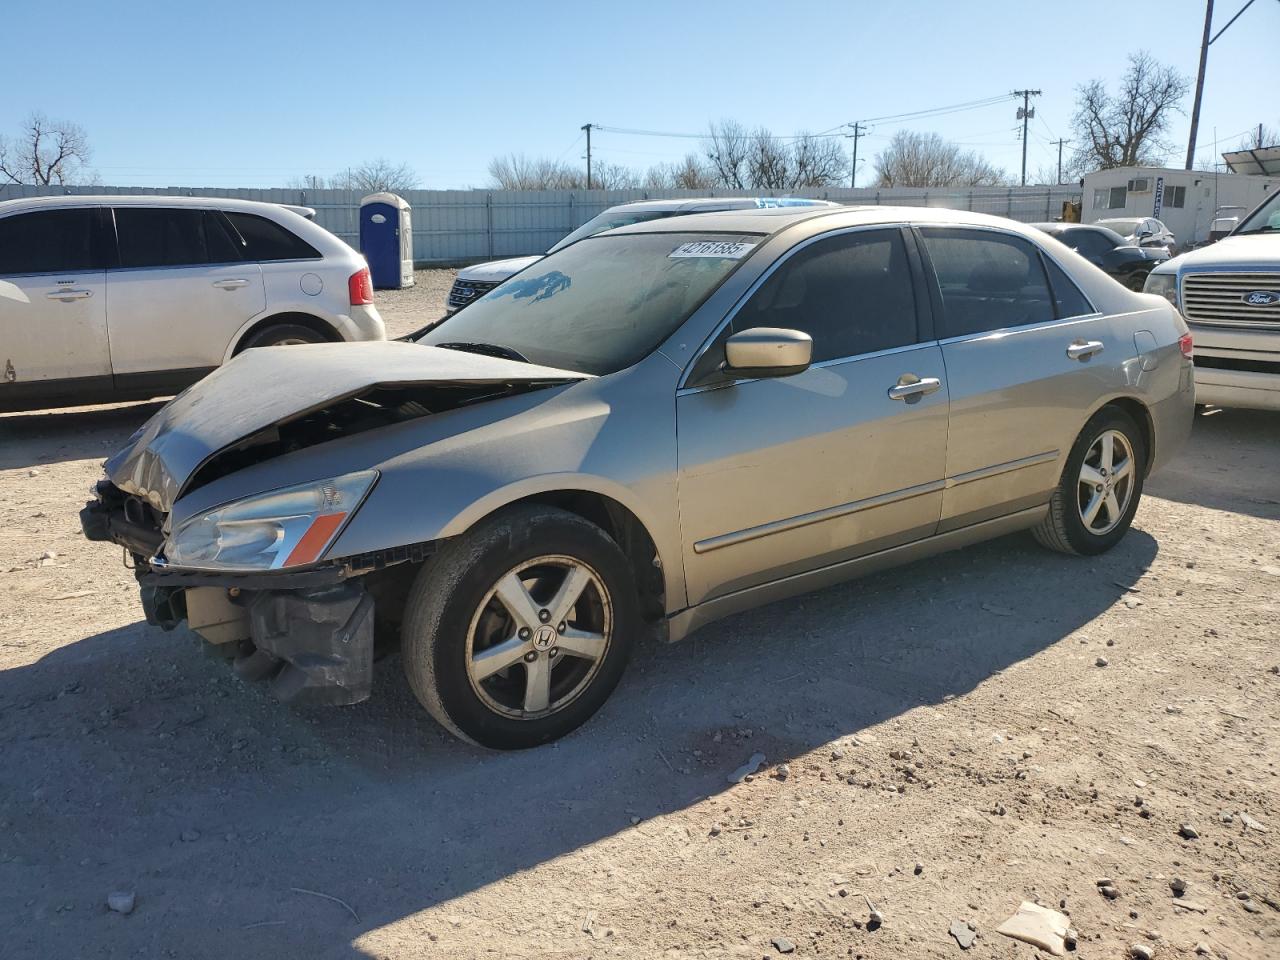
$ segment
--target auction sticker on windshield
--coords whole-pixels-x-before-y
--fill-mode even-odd
[[[709,240],[683,243],[669,254],[669,258],[706,258],[741,259],[745,256],[757,245],[753,242],[739,241],[716,241]]]

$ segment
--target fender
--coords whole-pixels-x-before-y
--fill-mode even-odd
[[[248,331],[266,319],[277,316],[295,314],[304,315],[324,324],[332,329],[345,341],[356,339],[352,334],[355,328],[349,319],[323,315],[316,311],[313,304],[303,304],[295,302],[273,302],[270,307],[256,314],[240,326],[230,339],[226,348],[221,362],[225,364],[233,357]]]

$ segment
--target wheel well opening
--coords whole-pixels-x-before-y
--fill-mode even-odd
[[[1154,448],[1155,440],[1153,423],[1147,407],[1139,401],[1132,398],[1117,398],[1106,405],[1119,409],[1131,417],[1138,426],[1141,432],[1144,447],[1146,451],[1146,461],[1144,465],[1144,472],[1149,473],[1155,458],[1155,452]]]
[[[543,504],[559,508],[575,514],[603,529],[622,549],[632,568],[639,594],[642,613],[647,620],[657,620],[665,615],[665,583],[655,542],[641,521],[628,509],[616,500],[600,494],[584,491],[558,491],[534,495],[518,502]]]
[[[313,315],[302,313],[281,313],[264,318],[253,325],[242,335],[233,352],[233,356],[242,352],[250,339],[260,332],[270,327],[287,324],[293,324],[306,327],[330,342],[338,342],[341,338],[336,330],[325,321]]]

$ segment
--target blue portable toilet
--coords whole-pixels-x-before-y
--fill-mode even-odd
[[[411,216],[410,204],[398,195],[383,192],[364,197],[360,204],[360,250],[368,262],[374,289],[397,289],[414,286]]]

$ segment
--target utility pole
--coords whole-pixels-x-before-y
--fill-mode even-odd
[[[1213,0],[1206,0],[1206,11],[1190,127],[1185,169],[1189,170],[1193,169],[1202,96],[1206,71],[1208,49],[1255,1],[1247,0],[1241,8],[1217,33],[1210,36],[1213,14]]]
[[[1064,139],[1055,140],[1050,142],[1056,144],[1058,148],[1057,173],[1056,184],[1062,184],[1062,159],[1063,145],[1068,141]]]
[[[853,130],[852,136],[853,142],[851,172],[851,179],[850,181],[851,189],[856,187],[858,143],[860,136],[867,132],[865,125],[856,122],[850,125]]]
[[[1034,109],[1029,106],[1030,97],[1041,95],[1041,90],[1013,90],[1013,95],[1023,97],[1024,105],[1018,110],[1017,118],[1023,120],[1022,143],[1021,185],[1026,186],[1027,139],[1029,119],[1034,116]]]
[[[592,189],[591,154],[591,130],[595,124],[587,123],[580,128],[586,132],[586,171],[587,175],[586,184],[586,189]]]
[[[1263,140],[1263,124],[1259,122],[1256,138],[1255,149],[1261,149],[1264,147]]]
[[[1184,169],[1189,170],[1193,169],[1201,104],[1206,68],[1213,12],[1213,0],[1207,0],[1198,71],[1190,123],[1189,139]]]

